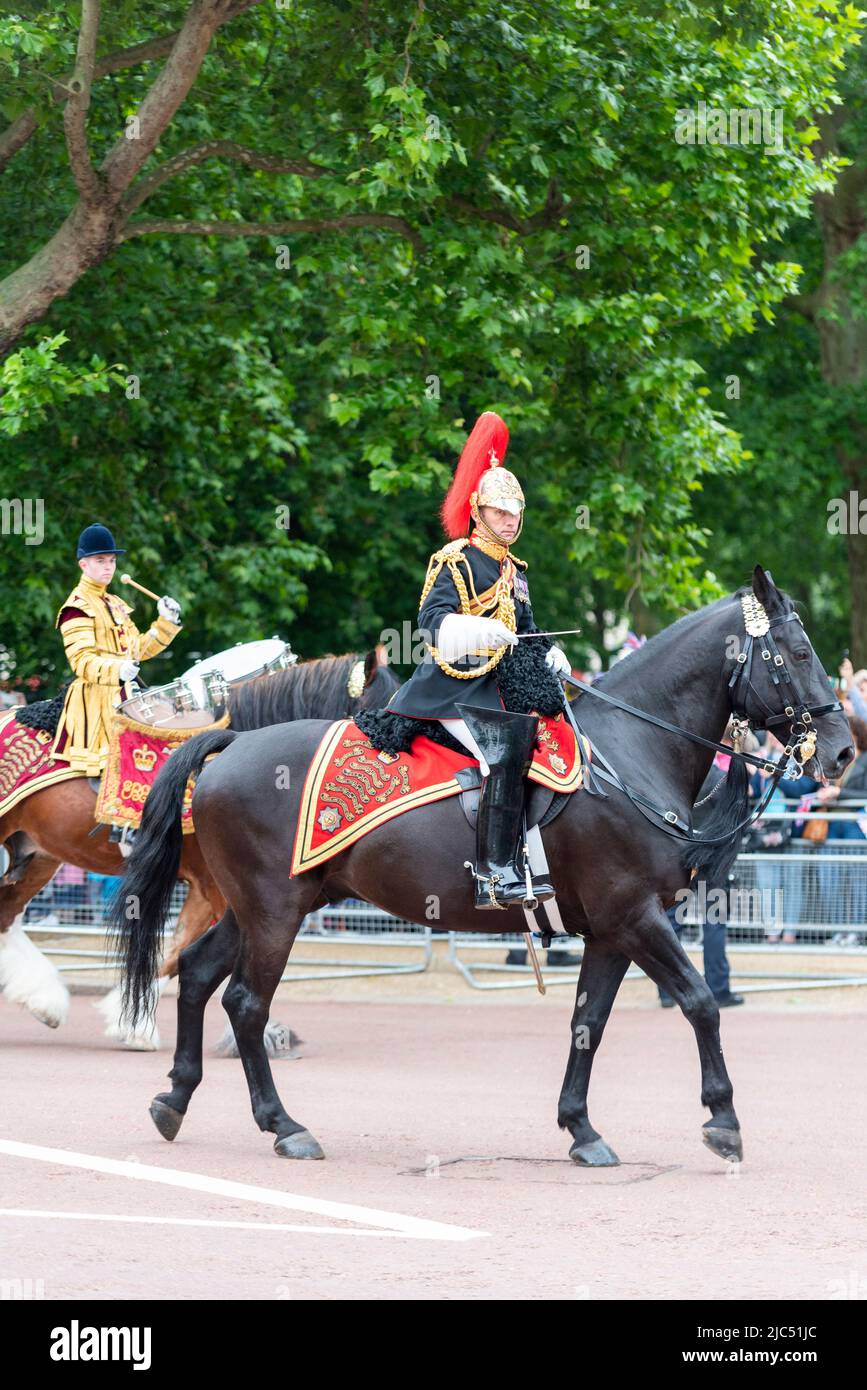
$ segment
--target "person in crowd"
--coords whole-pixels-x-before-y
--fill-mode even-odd
[[[824,917],[829,923],[848,928],[833,937],[836,944],[857,944],[866,934],[860,927],[867,927],[867,889],[864,878],[867,856],[864,865],[847,863],[835,864],[829,860],[834,853],[848,854],[854,852],[867,840],[867,721],[851,716],[849,722],[856,753],[855,759],[836,782],[819,789],[814,798],[828,814],[828,829],[823,848],[829,859],[819,865],[819,885]],[[859,817],[835,815],[835,811],[852,813],[859,810],[865,813]]]
[[[692,914],[692,920],[686,920],[690,915],[680,903],[668,909],[669,920],[678,937],[691,925],[702,925],[703,963],[705,979],[720,1008],[739,1006],[745,1002],[743,995],[732,992],[730,985],[730,968],[726,952],[727,913],[711,912],[702,917],[696,912]],[[732,755],[717,752],[699,794],[693,817],[694,828],[700,833],[704,806],[708,805],[718,785],[726,779]],[[743,746],[745,752],[754,752],[758,745],[755,735],[749,733]],[[660,988],[659,999],[662,1008],[674,1007],[674,999]],[[721,742],[732,747],[731,723],[727,728]],[[707,884],[707,893],[713,888],[726,885]]]

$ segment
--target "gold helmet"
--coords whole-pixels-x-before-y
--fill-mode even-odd
[[[501,465],[508,446],[509,432],[505,422],[495,412],[484,412],[477,421],[464,447],[450,488],[443,503],[442,516],[444,527],[450,538],[457,539],[466,534],[471,517],[477,528],[488,538],[502,544],[502,539],[490,530],[479,515],[482,506],[493,506],[519,516],[518,536],[522,527],[525,498],[516,476]]]

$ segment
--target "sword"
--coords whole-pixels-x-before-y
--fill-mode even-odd
[[[581,633],[582,629],[573,629],[571,630],[563,630],[556,632],[546,632],[518,633],[514,634],[517,639],[536,637],[552,637],[562,635],[575,635]]]

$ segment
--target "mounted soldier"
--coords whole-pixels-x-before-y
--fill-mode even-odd
[[[113,535],[106,527],[96,523],[82,530],[76,552],[82,576],[59,610],[55,626],[60,630],[74,678],[67,689],[51,752],[88,777],[100,777],[106,767],[112,718],[118,704],[135,692],[140,663],[162,653],[181,629],[179,603],[166,596],[159,599],[156,620],[146,632],[141,634],[131,617],[132,607],[107,589],[115,574],[116,556],[127,552],[117,547]],[[111,840],[121,840],[121,829],[112,826]]]
[[[389,703],[388,711],[405,717],[440,721],[449,733],[478,759],[483,778],[477,823],[477,862],[474,869],[476,908],[505,908],[528,901],[527,874],[517,861],[525,793],[524,780],[536,741],[539,717],[506,712],[497,681],[496,668],[523,635],[536,634],[526,576],[527,563],[509,550],[522,528],[525,498],[516,476],[502,466],[510,434],[504,421],[492,411],[481,414],[465,445],[440,513],[449,542],[431,556],[421,596],[418,623],[428,654]],[[544,661],[556,673],[571,673],[565,653],[551,644]],[[533,896],[540,902],[554,897],[552,885],[540,878],[532,878]]]

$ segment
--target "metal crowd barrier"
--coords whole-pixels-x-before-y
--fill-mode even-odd
[[[782,968],[733,970],[738,992],[781,992],[792,988],[817,989],[867,985],[867,840],[850,839],[828,840],[820,844],[795,838],[779,851],[743,852],[736,858],[731,881],[722,901],[705,892],[704,903],[697,891],[684,905],[682,945],[701,965],[703,912],[710,908],[724,913],[716,919],[726,921],[728,950],[756,958],[757,967],[766,955],[783,963]],[[471,987],[483,990],[536,987],[529,965],[506,965],[506,951],[523,948],[523,937],[452,932],[449,941],[449,958]],[[828,812],[787,810],[764,818],[762,825],[818,819],[841,825],[856,822],[867,833],[867,808],[861,810]],[[852,971],[786,969],[802,957],[820,957],[851,958]],[[545,968],[545,957],[537,947],[546,985],[575,984],[578,969]],[[557,947],[581,955],[580,937]],[[642,978],[644,973],[632,967],[625,979]]]
[[[841,987],[867,984],[867,840],[843,839],[816,844],[798,838],[778,851],[740,853],[724,901],[729,949],[755,957],[757,966],[768,963],[760,958],[769,955],[791,966],[802,956],[851,958],[852,970],[844,974],[817,969],[806,973],[778,968],[736,971],[739,991]],[[283,981],[420,973],[429,968],[433,951],[433,929],[398,920],[370,905],[353,901],[320,909],[306,918],[298,938],[299,944],[317,943],[333,949],[312,955],[302,952],[291,955]],[[107,957],[103,921],[106,902],[118,881],[89,876],[85,884],[50,883],[28,906],[24,927],[31,936],[51,938],[45,949],[63,971],[114,971],[118,962]],[[506,964],[506,952],[524,947],[521,935],[447,932],[445,927],[439,933],[448,935],[448,958],[470,986],[477,989],[535,988],[530,966]],[[683,913],[683,945],[691,954],[700,953],[703,913],[712,908],[710,894],[703,904],[697,895]],[[575,984],[578,968],[547,967],[544,955],[540,953],[547,984]],[[812,818],[867,824],[867,810],[808,815]],[[172,899],[169,930],[173,930],[187,890],[178,884]],[[551,950],[581,954],[581,938],[555,942]],[[383,960],[380,948],[417,952],[412,959]],[[93,938],[93,946],[57,944],[57,938]],[[806,818],[803,813],[774,814],[773,822]],[[625,978],[641,978],[642,972],[632,968]]]
[[[362,958],[302,953],[292,955],[281,981],[420,973],[428,969],[432,956],[432,930],[428,927],[402,922],[367,904],[349,902],[319,910],[305,918],[295,945],[313,942],[336,947],[366,948]],[[108,954],[103,921],[108,901],[118,880],[90,876],[83,884],[70,884],[53,881],[29,903],[25,919],[25,930],[34,939],[51,938],[42,948],[62,972],[109,972],[117,969],[118,959]],[[173,932],[186,896],[186,886],[178,884],[173,892],[166,934],[168,940]],[[405,955],[409,948],[416,952],[412,960],[389,960],[366,954],[384,946]],[[93,946],[56,944],[56,939],[93,939]]]

